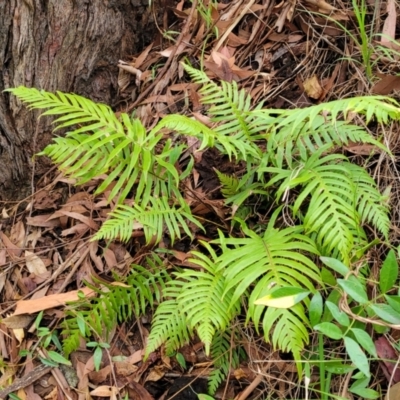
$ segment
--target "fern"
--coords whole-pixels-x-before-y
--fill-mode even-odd
[[[86,301],[76,304],[73,310],[67,312],[67,317],[64,321],[62,333],[64,337],[63,346],[65,352],[69,354],[79,347],[79,337],[89,337],[94,333],[106,342],[109,334],[118,321],[122,322],[133,316],[138,317],[146,313],[147,307],[154,308],[155,302],[160,302],[162,298],[164,289],[171,278],[163,266],[161,259],[154,255],[153,259],[147,258],[148,269],[138,265],[132,265],[131,273],[123,280],[115,276],[118,280],[109,284],[103,283],[100,289],[93,285],[87,285],[98,293],[98,297],[92,299],[90,303]]]
[[[282,181],[276,193],[278,199],[299,185],[303,188],[296,197],[293,207],[293,216],[301,218],[300,210],[305,210],[305,215],[303,220],[305,232],[308,236],[315,233],[315,239],[324,255],[332,255],[336,249],[343,260],[348,260],[353,246],[365,244],[366,236],[360,225],[361,221],[369,221],[379,228],[383,235],[387,237],[389,226],[388,210],[384,204],[375,183],[362,168],[356,167],[347,162],[345,157],[337,154],[322,156],[328,146],[324,146],[302,162],[295,163],[292,167],[294,169],[265,168],[261,170],[271,173],[272,177],[268,185],[273,185],[280,181]]]
[[[153,317],[152,324],[152,329],[146,347],[145,357],[148,357],[150,353],[158,349],[161,345],[165,344],[166,351],[167,355],[171,355],[178,349],[189,342],[193,336],[193,332],[190,328],[186,320],[184,313],[179,309],[179,305],[176,299],[179,293],[175,282],[172,288],[167,287],[167,289],[164,294],[167,299],[162,302],[158,307]]]
[[[390,224],[387,204],[374,181],[365,170],[350,163],[346,157],[334,153],[336,147],[346,145],[349,141],[373,144],[384,151],[389,150],[364,129],[346,122],[351,112],[363,115],[366,123],[372,120],[383,123],[400,118],[400,109],[395,100],[381,96],[345,99],[301,109],[287,110],[264,110],[261,103],[253,107],[250,96],[234,82],[218,84],[209,79],[205,73],[183,65],[193,82],[200,85],[199,94],[211,118],[211,128],[187,116],[171,115],[164,118],[148,133],[140,121],[122,113],[118,119],[110,108],[75,95],[53,94],[33,89],[19,88],[9,90],[33,108],[49,109],[43,115],[63,115],[55,120],[56,129],[70,128],[65,137],[57,139],[43,151],[67,174],[81,184],[99,176],[104,180],[95,193],[110,191],[108,199],[117,205],[94,238],[129,240],[133,229],[143,229],[148,243],[154,238],[160,242],[164,228],[168,230],[173,241],[184,233],[192,238],[189,222],[201,229],[201,223],[194,218],[180,190],[180,183],[189,175],[193,161],[180,176],[177,166],[185,147],[164,139],[164,130],[176,131],[179,135],[197,137],[201,143],[200,151],[214,146],[233,161],[247,167],[240,180],[217,172],[227,204],[246,207],[246,202],[250,197],[264,203],[272,198],[286,203],[285,212],[291,211],[295,226],[286,227],[281,205],[267,214],[268,224],[259,226],[259,234],[251,230],[240,219],[243,237],[226,237],[221,233],[219,239],[212,242],[221,248],[216,252],[209,244],[203,244],[210,255],[196,252],[192,262],[199,268],[179,270],[170,278],[164,269],[136,267],[126,282],[103,287],[98,298],[87,303],[65,320],[65,350],[69,354],[79,341],[80,336],[88,337],[93,331],[99,336],[112,329],[116,321],[142,314],[146,307],[154,307],[158,302],[146,351],[146,356],[164,344],[168,353],[173,353],[197,334],[214,359],[216,368],[210,379],[210,390],[214,391],[229,370],[228,354],[230,325],[241,311],[240,303],[247,304],[246,321],[253,321],[257,330],[262,326],[264,337],[276,348],[291,351],[297,361],[309,339],[309,323],[305,312],[309,302],[307,298],[289,309],[267,308],[253,303],[274,287],[293,286],[315,292],[315,286],[321,282],[319,270],[313,261],[318,254],[339,255],[342,260],[349,261],[359,248],[369,243],[362,224],[369,224],[384,237],[388,237]]]
[[[185,219],[188,219],[202,229],[201,223],[194,219],[178,188],[181,179],[175,165],[183,150],[183,146],[172,146],[170,139],[164,142],[160,152],[158,146],[162,137],[157,130],[147,132],[139,119],[130,119],[127,114],[122,113],[119,120],[108,106],[98,104],[79,96],[59,92],[55,94],[22,87],[9,90],[33,108],[49,108],[42,115],[63,115],[54,121],[57,129],[84,125],[67,133],[65,138],[58,137],[41,153],[50,157],[66,175],[76,179],[78,184],[82,184],[96,177],[107,175],[102,184],[97,188],[96,193],[102,193],[111,187],[108,201],[117,199],[119,207],[111,214],[111,219],[105,223],[95,237],[113,239],[119,237],[128,240],[133,227],[143,228],[148,242],[155,236],[160,242],[164,226],[169,229],[172,241],[180,235],[180,228],[184,230],[187,235],[192,236]],[[134,207],[128,211],[123,202],[131,193],[134,197]],[[130,217],[128,222],[120,218],[126,216],[127,211]],[[174,208],[176,203],[180,205],[179,209]],[[166,201],[173,196],[172,202]]]
[[[238,342],[238,338],[230,328],[227,331],[219,332],[214,336],[211,347],[211,355],[214,365],[214,369],[210,372],[208,380],[208,386],[209,392],[212,396],[216,392],[219,386],[222,382],[229,374],[230,370],[238,367],[240,362],[241,354],[241,348],[233,345]]]
[[[239,185],[239,179],[234,176],[230,176],[223,173],[217,170],[215,170],[216,173],[222,186],[221,191],[224,196],[225,197],[229,197],[235,195],[238,189]]]
[[[111,240],[119,238],[123,241],[127,241],[131,238],[131,234],[134,229],[143,228],[145,235],[148,240],[155,237],[157,243],[161,241],[162,235],[164,231],[164,224],[167,228],[172,242],[174,242],[176,237],[181,238],[181,228],[190,238],[192,235],[186,221],[188,220],[201,229],[202,225],[193,217],[187,204],[182,201],[179,208],[174,208],[166,196],[157,198],[151,198],[147,207],[144,207],[138,204],[133,204],[132,206],[120,205],[113,211],[110,214],[111,219],[107,220],[103,225],[100,231],[95,235],[94,239],[101,239],[103,238]]]

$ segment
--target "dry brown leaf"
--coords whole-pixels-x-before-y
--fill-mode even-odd
[[[355,144],[350,144],[352,145],[346,146],[344,148],[345,150],[353,154],[360,155],[368,155],[368,156],[372,154],[381,151],[376,146],[368,144],[359,145]]]
[[[48,214],[44,215],[40,215],[33,217],[26,217],[27,225],[39,227],[43,227],[52,228],[56,227],[60,225],[60,221],[56,219],[52,220],[48,220],[51,215],[52,214]]]
[[[94,230],[98,230],[98,225],[94,222],[92,218],[85,216],[80,213],[74,212],[70,212],[62,209],[57,211],[51,216],[49,217],[49,221],[50,220],[61,217],[62,216],[66,216],[77,220],[85,224],[89,227]]]
[[[391,41],[395,40],[396,26],[397,15],[396,8],[396,4],[395,0],[388,0],[386,9],[387,11],[387,16],[384,23],[382,31],[381,42],[382,45],[391,45]]]
[[[23,315],[15,315],[5,318],[1,320],[1,323],[8,327],[10,329],[14,329],[25,328],[31,323],[34,318],[35,317],[25,314]]]
[[[306,2],[313,5],[317,7],[319,12],[324,13],[330,13],[338,9],[329,4],[324,0],[306,0]]]
[[[79,299],[78,293],[81,292],[87,297],[92,297],[97,294],[91,289],[86,287],[79,290],[69,291],[71,292],[50,295],[37,299],[25,300],[21,300],[16,303],[16,307],[15,311],[13,315],[30,314],[38,312],[55,307],[63,306],[68,302],[80,300]]]
[[[386,75],[382,74],[381,76],[380,74],[381,80],[375,84],[372,88],[372,93],[382,95],[386,95],[390,94],[393,90],[400,90],[400,76],[394,75]]]
[[[81,235],[87,231],[89,230],[89,228],[86,224],[80,223],[81,224],[77,224],[72,227],[71,228],[62,230],[61,235],[63,237],[75,234]]]
[[[105,381],[110,374],[112,370],[111,367],[111,365],[108,365],[98,371],[92,371],[88,374],[91,382],[96,385]]]
[[[24,223],[22,221],[18,221],[12,228],[11,230],[10,237],[10,241],[20,248],[24,247],[25,241],[25,237],[26,235]]]
[[[153,46],[153,43],[150,44],[150,45],[146,47],[146,49],[142,51],[142,52],[136,59],[133,65],[136,68],[141,68],[142,65],[146,59]]]
[[[389,341],[385,336],[382,336],[378,339],[374,341],[375,345],[378,356],[381,361],[378,361],[388,381],[395,383],[400,382],[400,369],[396,363],[398,359],[398,355]]]
[[[392,386],[391,386],[387,393],[385,397],[385,400],[395,400],[400,399],[400,382],[399,382]]]
[[[139,367],[130,363],[126,361],[116,361],[114,364],[116,372],[117,375],[125,377],[133,374],[138,371]]]
[[[23,328],[19,328],[15,329],[12,329],[13,333],[15,337],[18,341],[21,344],[23,340],[25,337],[25,332]]]
[[[3,245],[10,256],[15,256],[19,257],[22,252],[22,250],[13,243],[10,240],[1,230],[0,232],[0,238],[3,243]]]
[[[147,381],[151,381],[155,382],[163,378],[165,374],[165,367],[163,366],[155,366],[146,377],[146,383]]]
[[[25,259],[28,270],[31,274],[34,274],[38,276],[46,274],[48,272],[44,263],[41,258],[32,252],[26,250],[25,253]]]
[[[144,350],[137,350],[137,351],[128,357],[126,361],[132,364],[135,364],[139,362],[143,359],[145,352]]]
[[[95,396],[105,397],[109,397],[112,399],[116,398],[117,395],[119,391],[115,386],[111,386],[103,385],[104,386],[100,386],[90,392],[90,395]]]
[[[109,249],[105,249],[103,255],[104,255],[104,259],[106,262],[108,268],[112,268],[116,266],[118,264],[117,259],[113,251]]]
[[[323,90],[316,75],[313,75],[312,77],[305,80],[303,84],[304,85],[304,89],[307,95],[312,98],[318,100],[321,96],[323,94]]]
[[[174,53],[175,55],[176,56],[184,52],[187,47],[187,44],[190,40],[190,35],[186,35],[182,40],[175,52],[175,47],[177,46],[172,46],[168,48],[163,50],[164,51],[159,52],[160,55],[165,57],[168,58]]]

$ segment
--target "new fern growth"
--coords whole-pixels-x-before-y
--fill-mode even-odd
[[[201,230],[202,226],[192,213],[180,190],[180,181],[190,174],[191,163],[180,175],[177,166],[185,145],[174,145],[160,133],[170,129],[178,134],[197,137],[201,143],[200,151],[214,146],[233,161],[247,167],[242,176],[232,177],[217,172],[227,204],[232,204],[233,208],[244,207],[250,196],[274,206],[267,224],[259,225],[257,232],[248,228],[243,220],[237,219],[242,229],[238,237],[227,236],[221,232],[219,237],[210,244],[203,243],[206,252],[194,252],[193,262],[199,269],[177,269],[171,276],[163,270],[147,269],[135,266],[126,284],[107,285],[107,290],[98,290],[100,297],[74,313],[75,317],[67,320],[64,332],[68,334],[65,345],[67,354],[72,350],[81,336],[89,335],[81,321],[87,319],[99,336],[103,325],[109,330],[119,320],[144,313],[145,309],[159,303],[154,315],[146,356],[163,344],[171,354],[197,335],[204,344],[206,353],[212,356],[217,367],[210,381],[210,392],[214,391],[228,371],[230,361],[237,365],[237,352],[227,358],[233,320],[244,314],[274,347],[293,353],[295,360],[300,361],[302,351],[309,341],[308,298],[288,308],[266,307],[254,304],[256,300],[281,288],[294,287],[314,293],[321,280],[316,260],[318,255],[338,257],[347,265],[370,240],[363,225],[371,225],[385,240],[388,236],[390,225],[386,200],[366,170],[351,163],[344,155],[335,153],[335,149],[350,142],[369,143],[384,151],[385,147],[361,127],[349,123],[346,119],[349,113],[359,113],[367,122],[374,120],[381,123],[400,118],[400,108],[394,100],[380,96],[345,99],[301,109],[287,110],[262,109],[262,103],[253,108],[250,96],[234,82],[217,84],[209,79],[205,73],[184,64],[185,69],[195,83],[200,85],[201,101],[207,108],[213,124],[211,128],[187,116],[171,115],[164,118],[148,133],[140,121],[122,113],[118,119],[110,108],[75,95],[60,93],[54,94],[22,87],[9,90],[33,108],[49,109],[42,115],[62,115],[55,120],[56,127],[72,129],[63,137],[58,137],[41,153],[50,156],[63,172],[81,184],[97,177],[106,176],[96,191],[100,194],[110,187],[109,199],[118,204],[94,238],[129,240],[133,229],[143,229],[147,239],[159,242],[165,228],[173,241],[185,234],[192,237],[189,222]],[[289,212],[293,226],[284,225]]]

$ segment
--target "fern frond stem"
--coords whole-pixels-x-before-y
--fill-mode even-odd
[[[182,43],[184,37],[189,35],[188,42],[189,42],[195,31],[194,29],[190,29],[191,22],[197,9],[197,4],[198,0],[193,0],[191,10],[184,27],[181,32],[170,55],[167,60],[166,64],[164,66],[158,74],[158,79],[153,82],[137,99],[132,105],[130,105],[126,111],[127,113],[131,111],[137,107],[156,87],[160,83],[161,79],[167,72],[170,68],[171,64],[174,60],[178,49]],[[166,84],[167,85],[170,79],[169,78],[167,83],[164,83],[164,88]],[[175,70],[174,68],[171,70]]]

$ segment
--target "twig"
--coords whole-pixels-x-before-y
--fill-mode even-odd
[[[161,80],[168,70],[169,70],[170,66],[174,59],[177,51],[185,36],[189,33],[190,29],[190,25],[195,12],[197,7],[198,0],[194,0],[192,4],[191,10],[183,30],[178,38],[170,56],[168,58],[166,63],[163,67],[158,74],[157,80],[154,80],[151,85],[142,92],[138,97],[134,103],[130,105],[126,111],[127,112],[131,111],[146,98]]]

